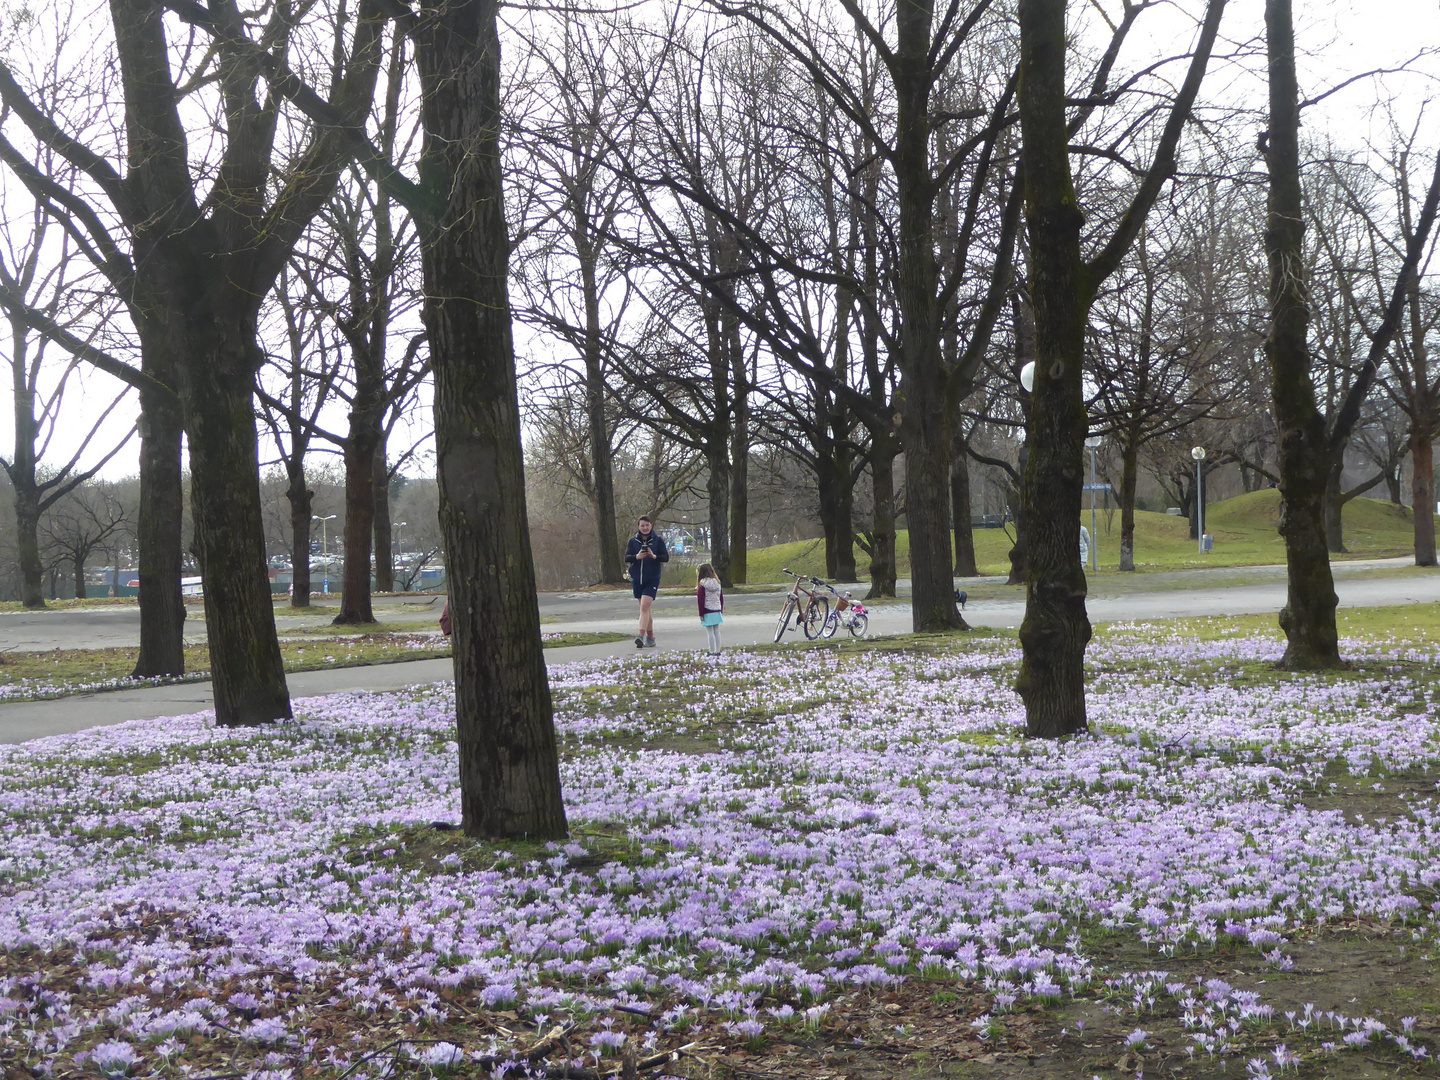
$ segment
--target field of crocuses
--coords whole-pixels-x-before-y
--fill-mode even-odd
[[[377,1079],[401,1075],[942,1076],[1082,1076],[1354,1076],[1428,1073],[1440,1042],[1440,746],[1434,648],[1411,640],[1347,642],[1353,672],[1291,677],[1268,670],[1279,643],[1238,633],[1204,641],[1176,632],[1128,626],[1096,639],[1089,711],[1098,736],[1057,744],[1027,742],[1011,681],[1018,658],[1013,636],[885,640],[830,649],[730,651],[718,661],[676,654],[570,665],[553,676],[572,841],[502,847],[469,841],[451,828],[457,808],[451,695],[443,688],[300,701],[296,722],[261,730],[217,730],[208,714],[121,726],[0,749],[0,1064],[9,1074]]]

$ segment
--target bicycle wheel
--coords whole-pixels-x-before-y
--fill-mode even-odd
[[[790,618],[794,605],[792,599],[787,599],[777,622],[773,642],[780,642],[789,624]]]
[[[814,640],[819,636],[821,631],[828,619],[829,611],[829,601],[822,597],[813,597],[806,607],[803,618],[802,629],[807,639]]]
[[[832,611],[825,620],[820,632],[820,636],[826,639],[832,638],[836,633],[840,624],[840,617],[838,612]]]
[[[853,616],[849,629],[853,637],[858,638],[864,637],[868,629],[868,616],[865,614],[857,614]]]

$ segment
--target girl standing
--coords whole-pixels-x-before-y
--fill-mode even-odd
[[[720,626],[723,622],[724,599],[721,584],[713,567],[707,563],[699,567],[696,595],[699,613],[703,625],[706,629],[709,655],[718,656],[721,649]]]

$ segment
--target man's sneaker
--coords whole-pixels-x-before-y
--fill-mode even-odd
[[[644,648],[646,644],[645,636],[637,636],[634,640],[637,648]]]
[[[653,636],[647,636],[644,643],[646,647],[652,648],[656,647],[656,642]]]

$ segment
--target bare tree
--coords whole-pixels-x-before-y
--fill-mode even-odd
[[[68,490],[65,495],[50,505],[42,523],[42,531],[52,558],[69,563],[74,576],[76,599],[84,599],[87,595],[85,572],[86,563],[95,552],[110,545],[131,522],[127,508],[108,484],[91,480]]]
[[[584,485],[594,518],[600,581],[616,585],[625,579],[617,523],[613,457],[616,437],[608,388],[623,357],[634,288],[624,252],[614,239],[621,222],[632,217],[631,189],[606,161],[624,152],[635,136],[634,105],[611,74],[621,61],[623,28],[615,21],[585,20],[569,10],[532,22],[528,29],[527,72],[508,99],[517,131],[511,148],[513,182],[527,191],[525,219],[517,223],[516,280],[520,290],[519,317],[561,345],[560,365],[572,368],[584,393],[586,479]]]
[[[164,7],[141,0],[113,0],[110,12],[124,104],[124,151],[66,128],[65,117],[43,110],[7,69],[0,70],[0,95],[13,118],[88,180],[102,197],[69,208],[73,218],[98,206],[122,228],[131,250],[130,292],[143,352],[168,358],[189,445],[196,542],[207,592],[206,619],[212,649],[217,722],[223,725],[263,723],[291,715],[264,558],[252,386],[263,359],[256,332],[259,308],[304,229],[332,192],[345,158],[348,131],[367,116],[383,49],[378,0],[361,0],[345,51],[338,34],[317,55],[303,56],[310,34],[296,21],[314,10],[275,9],[253,19],[228,0],[207,7],[176,0],[170,8],[209,35],[213,47],[182,53],[173,51]],[[312,62],[328,84],[326,104],[340,124],[302,130],[303,116],[283,106],[292,64]],[[181,108],[206,108],[211,152],[193,144]]]
[[[0,461],[13,489],[22,603],[27,608],[44,608],[40,526],[46,512],[103,468],[133,436],[129,430],[88,468],[80,467],[97,435],[129,391],[128,386],[97,412],[88,429],[63,419],[66,391],[79,392],[81,361],[71,356],[52,362],[58,351],[47,338],[34,333],[22,313],[12,309],[8,314],[10,341],[9,357],[15,442],[12,454]],[[85,336],[84,320],[95,315],[81,295],[81,311],[72,312],[76,292],[70,277],[78,263],[76,246],[42,204],[33,204],[22,218],[0,220],[0,285],[27,310],[41,310],[57,328]],[[69,457],[57,463],[44,463],[49,447],[58,434],[68,446]],[[83,321],[68,327],[73,314]]]
[[[1295,66],[1295,40],[1290,0],[1265,0],[1269,81],[1269,124],[1266,157],[1271,179],[1265,238],[1270,274],[1271,326],[1266,348],[1272,371],[1274,408],[1279,432],[1279,475],[1283,509],[1280,528],[1287,552],[1287,602],[1279,617],[1288,642],[1281,666],[1292,671],[1341,667],[1335,616],[1336,597],[1330,564],[1325,519],[1326,494],[1333,489],[1332,473],[1343,466],[1344,452],[1390,342],[1400,325],[1406,295],[1424,252],[1440,198],[1440,156],[1426,200],[1405,243],[1405,255],[1382,317],[1371,336],[1369,350],[1328,424],[1317,405],[1312,376],[1308,332],[1311,310],[1307,287],[1299,138],[1301,105]]]
[[[1087,731],[1082,656],[1092,633],[1085,609],[1086,582],[1078,557],[1083,443],[1088,431],[1083,378],[1086,321],[1099,287],[1120,265],[1166,181],[1173,175],[1177,145],[1197,96],[1224,9],[1224,0],[1210,0],[1185,78],[1168,112],[1150,163],[1123,214],[1090,260],[1081,256],[1081,231],[1084,219],[1076,197],[1068,148],[1086,113],[1073,120],[1066,115],[1067,38],[1064,0],[1020,0],[1018,10],[1022,52],[1019,95],[1026,216],[1030,255],[1030,291],[1035,313],[1037,360],[1023,492],[1029,538],[1026,615],[1020,631],[1023,658],[1016,687],[1024,701],[1029,735],[1054,738]],[[1123,22],[1111,40],[1115,49],[1143,7],[1127,4]]]

